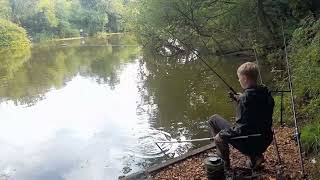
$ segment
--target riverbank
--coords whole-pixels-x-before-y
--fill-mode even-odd
[[[312,163],[314,160],[304,157],[304,164],[305,170],[307,177],[303,178],[300,173],[300,163],[298,150],[295,139],[293,136],[294,132],[294,128],[288,127],[280,127],[275,129],[276,135],[277,144],[279,149],[279,153],[281,158],[281,164],[278,163],[275,147],[273,144],[268,148],[264,155],[266,160],[264,164],[264,168],[262,170],[258,171],[259,177],[258,179],[266,179],[270,180],[276,178],[277,171],[281,170],[281,174],[282,179],[315,179],[317,175],[312,173],[317,171],[316,170],[315,164]],[[197,179],[202,180],[207,179],[205,171],[203,162],[206,157],[208,157],[208,154],[213,152],[215,150],[212,148],[194,155],[191,155],[183,160],[173,164],[169,165],[157,170],[149,171],[150,175],[149,179],[160,180],[178,179],[181,180]],[[246,157],[233,148],[231,150],[231,159],[232,169],[239,169],[245,167]]]
[[[275,130],[276,134],[276,138],[282,163],[281,162],[282,178],[285,179],[304,179],[300,173],[300,163],[298,149],[295,140],[293,136],[294,132],[294,128],[282,127]],[[185,161],[166,168],[152,175],[155,180],[174,179],[190,179],[191,176],[195,179],[206,179],[203,161],[207,156],[208,152],[203,152],[203,153],[185,160]],[[277,167],[279,167],[279,165],[274,145],[270,145],[270,146],[264,154],[266,161],[264,164],[264,168],[261,173],[260,179],[275,179],[277,171]],[[233,148],[231,150],[231,163],[233,169],[238,168],[236,169],[245,167],[246,157]],[[305,169],[308,179],[314,179],[317,177],[312,177],[313,172],[315,167],[314,166],[309,159],[305,157],[304,160]]]
[[[124,33],[112,33],[100,32],[102,33],[97,33],[97,35],[95,35],[99,38],[103,38],[114,35],[120,35]],[[85,37],[82,37],[78,36],[80,37],[74,37],[64,38],[60,38],[49,40],[50,41],[55,41],[53,42],[57,41],[61,41],[76,40],[82,39]]]
[[[53,42],[58,41],[62,41],[75,40],[83,39],[85,37],[71,37],[69,38],[63,38],[48,40],[51,41],[55,41]]]

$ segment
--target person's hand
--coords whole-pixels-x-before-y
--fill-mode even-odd
[[[234,95],[235,99],[238,101],[240,100],[240,95],[241,97],[242,93],[238,93]]]
[[[229,97],[234,101],[238,102],[240,99],[240,97],[242,93],[238,93],[236,94],[232,92],[228,92]]]
[[[213,136],[213,138],[216,143],[220,143],[224,141],[223,140],[218,133],[214,138]]]

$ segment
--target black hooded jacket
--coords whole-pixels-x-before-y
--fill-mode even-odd
[[[262,134],[258,137],[251,137],[244,141],[250,144],[250,151],[254,151],[254,153],[263,153],[270,144],[273,138],[272,125],[272,117],[274,106],[274,100],[266,86],[256,86],[249,88],[245,89],[243,94],[240,96],[237,109],[236,124],[231,128],[222,130],[219,134],[221,138],[229,142],[231,137],[240,136],[255,134]]]

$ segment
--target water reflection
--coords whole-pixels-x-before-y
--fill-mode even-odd
[[[22,67],[25,62],[29,60],[31,52],[29,48],[17,49],[11,49],[3,48],[5,49],[0,49],[0,65],[1,63],[0,70],[0,80],[1,86],[4,86],[5,85],[7,81],[12,79],[16,71],[17,71]]]
[[[93,179],[116,179],[121,175],[134,172],[161,161],[166,158],[153,142],[158,141],[208,137],[207,126],[205,122],[208,116],[214,113],[219,113],[228,118],[233,117],[233,105],[229,103],[224,86],[220,82],[211,72],[206,70],[199,62],[188,58],[170,58],[158,57],[146,51],[142,52],[132,36],[113,36],[103,40],[89,39],[74,41],[58,41],[35,45],[31,51],[20,52],[0,50],[0,112],[1,116],[0,123],[0,173],[16,180],[29,179],[35,180],[46,179],[50,180]],[[211,64],[217,64],[216,68],[234,88],[239,86],[234,72],[237,66],[242,62],[238,59],[224,59],[209,59]],[[160,144],[166,153],[173,156],[179,156],[195,146],[189,143],[182,144]]]
[[[120,77],[121,82],[113,90],[107,86],[102,86],[93,79],[88,79],[79,75],[66,84],[64,88],[48,92],[45,99],[30,107],[16,106],[12,103],[1,104],[0,109],[2,114],[0,132],[2,150],[0,152],[2,160],[0,166],[2,173],[6,173],[16,179],[92,179],[116,179],[120,174],[136,171],[151,163],[152,157],[161,157],[154,144],[153,140],[164,140],[164,132],[151,128],[147,120],[136,115],[136,104],[140,99],[135,82],[137,65],[133,64],[126,67]],[[170,151],[176,151],[173,147]]]
[[[149,115],[152,119],[152,123],[154,127],[161,128],[173,135],[178,133],[181,128],[188,127],[188,138],[204,137],[208,136],[207,130],[206,120],[209,116],[215,113],[223,114],[227,118],[232,119],[234,109],[233,104],[229,102],[226,89],[219,79],[198,61],[192,61],[181,63],[176,58],[155,57],[151,60],[146,57],[140,63],[140,69],[147,69],[147,71],[140,70],[140,75],[144,82],[140,88],[143,99],[143,106],[149,106]],[[208,59],[212,66],[220,73],[221,73],[232,86],[239,89],[239,85],[235,76],[235,70],[244,60],[225,58],[221,59]]]
[[[98,83],[107,84],[112,87],[119,83],[119,79],[118,75],[121,70],[122,65],[133,60],[137,57],[139,49],[138,46],[120,47],[106,46],[88,47],[76,46],[61,48],[58,43],[55,45],[51,44],[51,46],[37,46],[33,48],[31,58],[27,61],[19,56],[21,52],[18,55],[10,53],[9,55],[7,51],[0,51],[0,56],[2,61],[11,62],[6,66],[2,66],[1,72],[9,72],[7,73],[2,73],[0,77],[6,81],[2,81],[3,86],[0,87],[0,97],[5,98],[1,101],[11,100],[15,102],[15,104],[32,105],[45,98],[44,94],[52,88],[59,89],[65,86],[66,82],[70,81],[78,73],[85,77],[94,78]],[[126,39],[112,38],[114,44],[127,43]],[[6,64],[8,63],[4,63],[0,65]]]
[[[90,40],[85,44],[77,42],[56,42],[49,44],[36,45],[29,54],[16,56],[1,50],[0,58],[12,63],[6,66],[2,66],[0,94],[1,99],[0,108],[1,117],[0,122],[0,142],[1,146],[0,155],[0,174],[4,177],[18,180],[31,179],[36,180],[49,179],[114,179],[123,174],[137,171],[164,157],[153,141],[174,139],[171,135],[162,130],[156,129],[150,125],[148,113],[138,110],[137,104],[141,104],[141,100],[138,85],[143,82],[138,78],[138,62],[140,58],[140,51],[138,46],[117,46],[123,44],[133,44],[132,40],[125,37],[112,37],[111,39],[102,41]],[[184,144],[164,147],[166,151],[176,156],[185,152],[191,144]],[[95,43],[102,46],[89,45]],[[181,134],[181,138],[186,138]]]

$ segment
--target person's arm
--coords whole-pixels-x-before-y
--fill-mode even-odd
[[[238,105],[239,114],[236,120],[235,126],[229,129],[224,129],[219,132],[219,136],[224,140],[228,140],[233,137],[244,135],[247,135],[244,133],[246,133],[248,126],[248,105],[247,100],[245,96],[240,96],[240,99]]]

